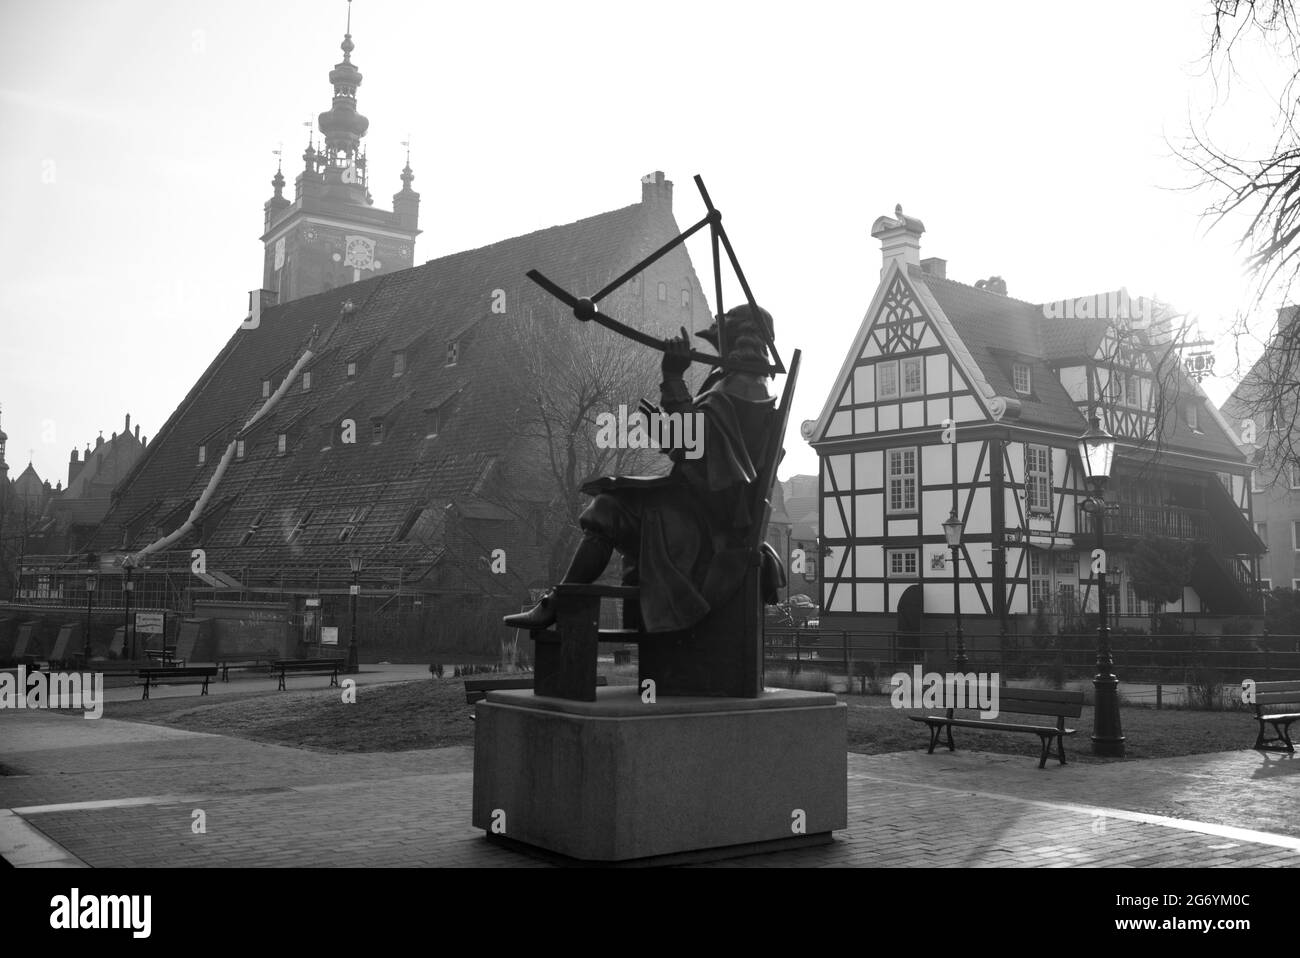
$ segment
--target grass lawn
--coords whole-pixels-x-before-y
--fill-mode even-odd
[[[473,744],[474,727],[460,680],[426,680],[357,688],[355,704],[343,704],[339,690],[301,690],[107,703],[105,717],[160,724],[182,729],[241,737],[261,742],[338,752],[400,751]],[[1125,707],[1120,711],[1129,760],[1246,749],[1253,744],[1256,726],[1249,713],[1240,711],[1216,712]],[[865,754],[923,750],[929,742],[926,727],[905,717],[909,712],[892,709],[886,695],[838,695],[848,706],[848,750]],[[1037,757],[1040,745],[1037,736],[957,729],[953,732],[957,748]],[[1111,761],[1090,755],[1092,709],[1086,706],[1080,719],[1066,723],[1079,731],[1066,740],[1067,760],[1085,763]],[[610,682],[619,685],[624,676],[611,675]]]

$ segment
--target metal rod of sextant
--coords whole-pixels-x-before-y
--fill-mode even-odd
[[[591,315],[585,317],[580,311],[581,301],[571,295],[536,270],[529,270],[526,275],[538,285],[572,308],[576,317],[583,321],[591,320],[617,333],[656,350],[664,351],[665,345],[664,340],[624,324],[600,312],[588,301],[591,307]],[[692,361],[727,369],[765,375],[773,374],[774,368],[766,365],[725,360],[716,355],[690,350],[688,354]]]
[[[715,237],[720,237],[741,287],[751,308],[757,310],[756,302],[725,231],[721,224],[721,216],[714,206],[700,175],[696,174],[694,180],[710,215],[716,215],[714,231]],[[773,358],[775,367],[779,373],[786,373],[786,368],[772,340],[759,323],[760,330]],[[720,302],[720,268],[715,257],[714,269],[716,281],[718,285]],[[719,304],[719,313],[723,312]]]

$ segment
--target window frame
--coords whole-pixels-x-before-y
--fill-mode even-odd
[[[1184,417],[1185,423],[1190,430],[1198,433],[1201,431],[1199,427],[1199,411],[1198,404],[1194,402],[1190,402],[1185,406]]]
[[[245,459],[246,449],[245,439],[237,439],[235,442],[235,460],[241,460]]]
[[[891,400],[901,399],[901,371],[899,361],[896,359],[877,363],[875,371],[876,401]],[[893,370],[893,392],[885,392],[883,387],[885,380],[883,373],[886,368]]]
[[[885,553],[885,563],[886,577],[890,579],[906,579],[911,580],[920,578],[919,548],[886,548]],[[905,559],[911,558],[912,571],[908,572],[905,567],[902,571],[894,571],[893,562],[895,557]]]
[[[1027,512],[1033,515],[1053,515],[1052,446],[1033,443],[1025,443],[1024,479],[1025,485],[1025,502]],[[1045,470],[1040,470],[1030,467],[1036,451],[1041,453],[1045,462]],[[1043,504],[1034,504],[1036,486],[1045,499]],[[1045,487],[1039,486],[1040,481]]]
[[[407,367],[407,359],[405,350],[398,350],[393,353],[393,369],[392,378],[399,378],[405,374]]]
[[[302,391],[305,392],[310,391],[311,387],[312,370],[304,370],[302,374]]]
[[[924,357],[904,357],[899,360],[899,388],[901,397],[908,398],[923,397],[925,393],[925,368]],[[908,390],[908,365],[914,365],[917,375],[918,384],[916,390]]]
[[[1029,363],[1017,362],[1012,362],[1012,379],[1014,391],[1019,395],[1032,395],[1032,368]],[[1022,389],[1020,379],[1020,373],[1023,371],[1024,377],[1024,385]]]
[[[887,515],[915,515],[919,514],[920,492],[919,466],[920,462],[919,447],[911,446],[885,449],[885,502]],[[898,507],[893,506],[893,485],[896,481],[900,483],[901,499],[906,500],[907,483],[910,479],[910,506],[905,504]],[[900,472],[896,477],[893,473],[893,457],[898,454],[900,463],[909,453],[911,458],[911,469],[906,472]]]
[[[1293,460],[1288,463],[1288,481],[1289,489],[1294,490],[1300,489],[1300,460]]]
[[[1293,551],[1300,552],[1300,528],[1300,520],[1292,520],[1291,527]]]
[[[657,285],[657,301],[662,302],[667,302],[667,287],[666,283],[661,281]]]
[[[287,434],[282,432],[277,435],[277,456],[283,456],[287,454]]]
[[[200,444],[198,447],[198,452],[197,465],[202,466],[206,464],[207,454],[206,456],[207,451],[206,444]]]

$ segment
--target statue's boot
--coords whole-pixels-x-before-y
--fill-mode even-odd
[[[603,573],[613,551],[612,542],[601,537],[588,534],[582,540],[563,579],[562,583],[593,583]],[[531,630],[539,630],[547,628],[555,622],[556,616],[554,608],[553,589],[547,591],[531,610],[502,617],[506,627]]]

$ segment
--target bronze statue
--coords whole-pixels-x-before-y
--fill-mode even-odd
[[[691,459],[681,447],[664,449],[674,462],[669,474],[656,477],[601,477],[589,481],[582,490],[595,497],[580,516],[583,538],[564,577],[563,583],[592,583],[602,575],[615,549],[623,556],[623,584],[640,586],[639,610],[646,632],[680,631],[694,625],[741,586],[750,554],[745,544],[754,523],[763,518],[752,514],[752,484],[758,477],[765,441],[774,427],[774,396],[768,391],[768,375],[744,369],[765,369],[768,359],[767,343],[774,341],[773,319],[765,309],[744,304],[725,313],[721,338],[718,322],[697,335],[718,350],[730,368],[715,364],[693,399],[682,378],[692,359],[687,334],[664,341],[660,409],[667,414],[698,415],[703,422],[702,455]],[[530,611],[504,617],[507,627],[542,630],[556,621],[549,591]],[[785,575],[775,551],[764,545],[762,589],[765,601],[774,602]]]

